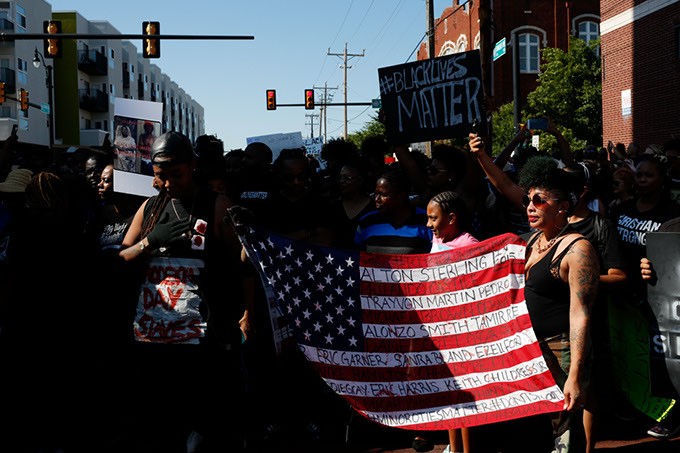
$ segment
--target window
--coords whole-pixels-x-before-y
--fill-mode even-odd
[[[675,37],[676,53],[676,57],[680,58],[680,27],[676,27],[675,30]],[[605,66],[603,65],[602,65],[603,67]]]
[[[0,118],[12,118],[12,108],[9,106],[4,105],[0,106]]]
[[[27,61],[17,57],[17,71],[16,76],[18,84],[26,85],[28,84],[27,65]]]
[[[539,35],[528,33],[519,34],[518,40],[519,42],[519,48],[520,56],[519,54],[520,72],[523,73],[539,73],[539,67],[540,54],[539,49]]]
[[[91,120],[89,119],[85,119],[85,127],[83,128],[87,129],[91,129]]]
[[[599,39],[600,38],[599,31],[599,24],[595,22],[591,21],[585,21],[578,24],[578,38],[583,40],[588,44]],[[600,55],[600,49],[599,45],[595,49],[596,55]]]
[[[15,22],[18,28],[17,29],[18,32],[25,32],[27,27],[26,12],[24,8],[16,3]]]
[[[599,39],[599,26],[597,23],[590,21],[583,21],[578,26],[578,38],[582,39],[588,44],[592,41]]]

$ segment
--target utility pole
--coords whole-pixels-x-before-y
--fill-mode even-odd
[[[428,39],[427,43],[428,56],[431,59],[435,57],[434,53],[435,43],[434,16],[434,0],[426,0],[426,20],[427,22],[426,27]]]
[[[314,138],[314,118],[316,118],[320,116],[317,114],[306,114],[305,116],[306,118],[310,118],[310,138]]]
[[[324,119],[319,121],[319,136],[322,136],[324,138],[324,142],[327,141],[327,109],[326,105],[332,100],[332,93],[329,97],[328,91],[338,89],[338,87],[333,87],[329,88],[327,85],[327,82],[325,82],[323,87],[319,87],[313,86],[313,89],[323,89],[323,101],[320,107],[321,117]],[[322,123],[323,125],[323,134],[322,131]]]
[[[486,108],[492,106],[494,94],[493,81],[493,71],[492,52],[489,50],[493,48],[493,27],[491,21],[491,0],[481,0],[478,4],[478,13],[480,28],[480,53],[482,82],[484,87],[485,99],[485,110],[487,118],[487,130],[483,132],[484,138],[487,143],[491,143],[493,136],[492,122],[489,112],[486,112]],[[492,147],[487,145],[486,152],[491,153]]]
[[[427,22],[426,27],[428,39],[427,49],[428,51],[428,58],[431,59],[435,58],[435,29],[434,6],[434,0],[426,0],[426,20]],[[430,156],[435,143],[432,140],[427,142],[426,154]]]
[[[344,53],[340,54],[336,53],[331,53],[329,47],[327,54],[328,55],[338,56],[343,58],[344,78],[344,139],[346,140],[348,137],[348,122],[347,99],[347,79],[348,59],[355,57],[361,57],[365,56],[365,48],[361,54],[348,54],[347,47],[347,43],[345,43]]]

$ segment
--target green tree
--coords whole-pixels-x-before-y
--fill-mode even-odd
[[[492,119],[493,140],[492,149],[492,155],[495,156],[499,154],[502,150],[512,139],[515,135],[514,126],[514,118],[513,103],[511,102],[503,105],[493,114]]]
[[[542,50],[542,63],[537,88],[527,96],[527,104],[525,110],[525,118],[545,116],[551,118],[554,124],[558,127],[574,149],[583,148],[587,143],[599,146],[602,142],[602,107],[601,64],[596,50],[599,45],[599,40],[589,43],[572,36],[568,52],[555,48],[546,48]]]
[[[375,116],[371,116],[371,120],[365,124],[363,128],[355,132],[348,135],[348,140],[354,143],[359,148],[365,138],[371,136],[375,136],[386,137],[385,132],[385,128],[384,124],[380,121],[377,115]]]

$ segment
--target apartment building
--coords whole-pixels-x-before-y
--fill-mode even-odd
[[[87,38],[62,40],[62,58],[44,59],[44,63],[53,67],[53,100],[55,144],[89,146],[101,146],[107,133],[113,135],[114,101],[116,97],[164,103],[162,131],[175,130],[183,133],[193,139],[205,133],[204,108],[155,64],[145,58],[133,43],[120,39],[111,39],[110,35],[121,34],[115,27],[107,21],[86,19],[76,11],[53,11],[50,4],[42,0],[24,0],[18,1],[0,2],[0,30],[7,33],[42,33],[43,21],[53,19],[61,22],[63,33],[74,33],[91,36]],[[47,72],[44,64],[37,68],[32,65],[36,49],[42,54],[43,43],[39,40],[16,40],[12,42],[0,42],[0,80],[5,82],[8,96],[22,88],[28,90],[30,102],[41,106],[48,103]],[[26,113],[20,110],[17,102],[7,100],[0,108],[0,140],[6,138],[14,124],[18,125],[20,142],[49,145],[48,115],[43,110],[31,107]],[[107,35],[101,39],[92,38],[96,34]]]
[[[36,49],[42,52],[43,42],[36,40],[0,41],[0,81],[5,82],[5,91],[7,98],[0,108],[0,139],[5,139],[10,133],[13,126],[17,124],[19,141],[48,145],[49,141],[48,115],[37,108],[29,108],[26,113],[20,109],[19,102],[9,98],[19,99],[18,93],[21,88],[29,92],[29,103],[40,105],[48,103],[48,93],[46,80],[47,74],[44,66],[34,67],[33,62]],[[0,30],[4,33],[41,33],[43,20],[49,19],[51,15],[51,5],[43,0],[20,1],[0,1]]]

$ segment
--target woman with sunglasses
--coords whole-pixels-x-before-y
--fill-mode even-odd
[[[564,411],[556,415],[555,445],[559,451],[567,451],[565,435],[570,437],[568,445],[575,450],[582,450],[585,446],[581,418],[586,389],[582,384],[587,373],[589,339],[590,313],[597,294],[600,271],[595,248],[585,237],[570,227],[569,218],[577,201],[572,177],[558,167],[551,157],[534,157],[526,163],[519,175],[519,184],[500,178],[495,182],[504,185],[501,193],[509,193],[513,202],[519,201],[525,208],[532,232],[528,240],[525,259],[525,297],[532,324],[547,363],[556,381],[564,392]],[[470,134],[470,149],[480,162],[485,159],[493,163],[483,149],[484,144],[476,134]]]

